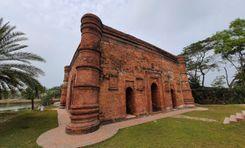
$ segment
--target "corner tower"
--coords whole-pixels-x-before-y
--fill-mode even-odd
[[[103,26],[101,20],[96,16],[92,14],[87,14],[82,17],[81,22],[81,41],[78,49],[77,50],[77,55],[76,61],[72,64],[74,64],[75,78],[73,89],[73,96],[71,99],[70,114],[71,123],[66,126],[66,132],[70,134],[83,134],[92,132],[98,129],[100,124],[99,115],[99,106],[98,102],[99,96],[99,89],[100,91],[99,82],[100,74],[101,70],[100,65],[101,64],[100,59],[101,56],[100,43],[102,35],[102,28]]]
[[[183,56],[177,56],[177,60],[179,64],[179,68],[181,81],[181,88],[184,104],[187,107],[193,107],[194,105],[194,100],[192,95],[192,91],[190,87],[187,75],[185,61],[185,57]]]
[[[61,95],[60,104],[60,108],[64,109],[66,105],[67,92],[68,80],[70,68],[69,66],[65,66],[64,69],[64,79],[63,83],[61,87]]]

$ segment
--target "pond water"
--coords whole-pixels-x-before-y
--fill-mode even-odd
[[[21,109],[26,109],[31,108],[31,104],[9,104],[7,105],[0,105],[0,112],[9,111],[17,111]]]

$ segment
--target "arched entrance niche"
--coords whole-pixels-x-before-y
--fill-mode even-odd
[[[155,112],[160,110],[159,101],[159,94],[158,90],[159,92],[158,87],[155,83],[152,83],[151,88],[151,95],[152,107],[152,111]]]
[[[130,115],[134,114],[134,93],[132,88],[130,87],[129,86],[126,90],[125,94],[126,93],[125,97],[126,95],[126,114],[132,114]]]
[[[177,102],[175,93],[173,89],[171,89],[171,95],[172,103],[172,107],[175,108],[177,107]]]

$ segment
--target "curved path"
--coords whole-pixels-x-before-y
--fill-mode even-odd
[[[196,107],[194,108],[188,108],[167,112],[159,113],[152,115],[142,117],[114,123],[103,125],[96,131],[92,133],[84,135],[70,135],[65,133],[65,128],[66,124],[70,122],[69,115],[65,109],[57,109],[58,115],[58,120],[59,126],[46,132],[39,136],[37,140],[37,144],[45,148],[69,148],[85,146],[101,142],[111,137],[117,133],[119,129],[136,125],[152,121],[159,119],[173,116],[192,111],[198,110],[202,111],[203,110],[207,110],[206,108]]]

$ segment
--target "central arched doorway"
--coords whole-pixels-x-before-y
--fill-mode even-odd
[[[134,99],[133,89],[130,87],[129,86],[126,90],[126,114],[133,114],[134,112],[134,101],[133,103]]]
[[[158,104],[159,104],[158,99],[159,95],[158,97],[158,88],[156,84],[154,82],[151,86],[151,94],[152,106],[152,110],[153,112],[161,110],[160,109],[160,108]]]
[[[172,107],[175,108],[177,107],[177,103],[175,93],[173,89],[171,89],[171,93],[172,103]]]

